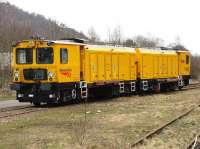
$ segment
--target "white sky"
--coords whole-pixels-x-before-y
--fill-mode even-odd
[[[93,26],[97,32],[103,40],[107,37],[107,32],[109,28],[112,29],[119,25],[121,26],[124,37],[132,37],[139,34],[142,35],[149,35],[162,38],[166,41],[166,43],[174,42],[176,37],[179,36],[181,39],[181,43],[183,44],[194,53],[200,54],[200,37],[199,39],[200,31],[200,0],[98,0],[52,0],[7,0],[11,3],[16,5],[24,10],[41,14],[48,18],[52,18],[56,20],[61,23],[63,23],[70,27],[82,32],[86,33],[89,27]]]

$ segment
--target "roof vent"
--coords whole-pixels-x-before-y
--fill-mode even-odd
[[[85,43],[87,41],[85,39],[73,38],[63,38],[59,40],[66,40],[71,41],[77,43]]]
[[[160,47],[161,50],[174,50],[170,47]]]

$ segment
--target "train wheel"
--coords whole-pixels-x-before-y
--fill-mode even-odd
[[[112,95],[113,97],[117,97],[120,96],[119,89],[119,87],[117,86],[113,86],[112,89]]]
[[[155,93],[160,93],[160,83],[156,83],[158,84],[154,85],[154,89]]]
[[[71,95],[71,91],[69,90],[65,90],[61,91],[60,95],[59,99],[60,98],[59,102],[62,103],[66,103],[70,101],[71,99],[72,101]]]
[[[183,87],[184,86],[178,86],[178,88],[180,91]]]
[[[124,90],[125,90],[125,94],[126,96],[130,96],[131,94],[131,85],[130,84],[126,84]]]
[[[176,84],[169,84],[169,89],[170,91],[174,91],[176,88]]]

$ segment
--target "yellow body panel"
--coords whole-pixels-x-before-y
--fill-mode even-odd
[[[153,79],[172,78],[177,78],[178,76],[178,56],[176,52],[176,51],[157,50],[156,50],[137,49],[136,48],[137,53],[138,69],[138,73],[139,73],[138,77],[143,80],[146,79]]]
[[[80,50],[79,46],[70,45],[62,46],[63,47],[68,49],[68,59],[69,59],[67,64],[60,64],[60,61],[58,61],[56,67],[57,65],[57,71],[58,81],[59,83],[68,82],[73,82],[80,81]],[[60,57],[59,50],[61,46],[59,44],[57,47],[57,57]]]
[[[130,58],[129,54],[120,54],[119,57],[119,80],[131,80],[130,77]]]
[[[94,47],[88,47],[86,48],[85,49],[85,63],[84,78],[85,81],[91,83],[95,82],[99,82],[106,81],[104,82],[115,81],[136,80],[136,68],[135,64],[136,60],[135,51],[133,50],[127,50],[111,48],[104,47],[106,48]]]
[[[20,83],[18,82],[29,83],[33,83],[36,81],[30,80],[25,80],[23,74],[23,70],[26,69],[47,69],[47,73],[51,71],[54,75],[52,80],[48,79],[49,80],[42,80],[39,82],[48,83],[57,82],[59,83],[80,81],[80,49],[78,45],[62,44],[55,44],[51,46],[47,46],[47,41],[35,41],[32,43],[24,41],[14,48],[13,49],[13,53],[12,66],[14,74],[17,70],[18,71],[20,75],[19,79],[16,81],[13,76],[13,82]],[[54,51],[54,59],[53,64],[36,64],[36,48],[40,48],[41,47],[52,47]],[[16,49],[18,48],[33,48],[33,63],[31,64],[16,64]],[[60,61],[60,48],[66,48],[68,51],[68,58],[69,60],[67,64],[61,64]]]
[[[131,55],[130,58],[130,78],[131,80],[135,80],[137,76],[137,70],[136,59],[136,55],[134,54],[135,55]]]
[[[97,67],[97,55],[95,54],[91,54],[88,56],[90,56],[88,61],[90,62],[90,68],[89,66],[90,70],[89,68],[90,74],[90,80],[93,81],[97,81],[97,70],[98,72]]]
[[[112,60],[111,62],[112,58],[111,60],[111,54],[107,54],[105,57],[105,68],[106,78],[105,79],[109,81],[110,81],[112,76],[111,77],[112,71]]]
[[[98,70],[98,81],[104,81],[105,79],[105,74],[106,76],[105,71],[105,66],[106,68],[105,63],[105,58],[104,54],[98,54],[98,58],[97,56],[98,62],[97,66]]]
[[[179,63],[178,61],[179,69],[179,75],[185,76],[183,75],[190,75],[190,53],[187,51],[179,51],[178,54],[178,59]]]
[[[112,57],[112,75],[111,76],[113,80],[118,80],[119,78],[119,70],[118,59],[118,55],[117,54],[113,54]]]
[[[152,77],[157,78],[159,77],[159,56],[155,56],[154,55],[153,60],[154,70],[153,68],[154,72],[153,74],[154,76]]]

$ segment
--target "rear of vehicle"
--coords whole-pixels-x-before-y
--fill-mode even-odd
[[[179,50],[181,51],[177,51],[178,55],[178,84],[179,88],[183,88],[181,87],[188,85],[189,83],[189,79],[191,78],[190,67],[190,58],[191,56],[189,51],[185,51],[181,50],[183,51]]]
[[[160,50],[140,49],[136,49],[137,53],[138,69],[138,74],[139,86],[141,91],[147,91],[152,90],[156,91],[165,90],[173,90],[178,86],[179,88],[184,86],[188,84],[188,79],[190,74],[189,69],[190,65],[189,64],[188,53],[190,52],[184,52],[172,50]]]
[[[77,89],[80,82],[80,48],[84,45],[69,42],[61,41],[32,40],[18,42],[13,48],[12,59],[13,78],[13,82],[10,88],[17,91],[17,99],[21,102],[31,102],[35,104],[40,104],[41,102],[52,103],[58,102],[62,100],[66,100],[69,98],[77,98]]]

